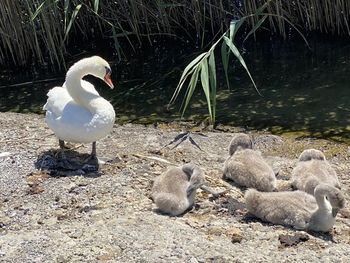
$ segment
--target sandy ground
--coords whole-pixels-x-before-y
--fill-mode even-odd
[[[237,188],[221,179],[223,164],[228,155],[227,147],[233,133],[229,131],[203,132],[206,137],[192,131],[191,136],[200,147],[201,151],[187,140],[174,149],[170,146],[163,148],[182,131],[172,125],[144,126],[135,124],[115,125],[112,133],[97,144],[98,155],[108,162],[100,167],[99,173],[70,172],[65,176],[38,170],[44,157],[58,148],[58,142],[46,125],[42,115],[7,113],[0,113],[0,191],[0,262],[220,262],[350,262],[350,231],[349,210],[345,207],[338,216],[334,228],[329,234],[316,234],[264,223],[247,214],[243,199],[244,189]],[[336,170],[341,181],[343,191],[349,204],[350,168],[350,154],[348,145],[322,140],[292,136],[275,136],[262,132],[251,131],[257,147],[278,174],[280,188],[288,187],[288,179],[302,149],[315,148],[322,150]],[[190,161],[197,163],[205,172],[208,186],[217,190],[230,189],[227,193],[216,199],[202,190],[198,191],[196,205],[181,217],[171,217],[158,213],[149,197],[153,179],[173,164],[179,165]],[[285,245],[283,238],[289,238],[301,234],[300,243]],[[75,155],[90,153],[90,145],[75,148]]]

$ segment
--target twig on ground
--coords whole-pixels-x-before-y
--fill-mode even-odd
[[[144,159],[148,159],[164,163],[173,165],[177,166],[178,165],[162,158],[153,156],[147,156],[139,154],[133,153],[135,154],[131,154],[134,156],[138,158]]]
[[[222,191],[216,191],[214,190],[210,187],[206,185],[204,185],[200,187],[203,191],[207,192],[213,195],[214,198],[217,198],[221,196],[230,191],[230,189],[220,190]]]

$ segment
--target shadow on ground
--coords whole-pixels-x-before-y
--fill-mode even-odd
[[[89,177],[98,177],[102,174],[99,171],[99,164],[97,159],[89,158],[91,156],[88,154],[83,154],[73,150],[65,150],[65,159],[60,156],[59,150],[51,149],[40,153],[37,159],[34,163],[35,167],[39,170],[48,171],[50,176],[75,176],[79,175]]]

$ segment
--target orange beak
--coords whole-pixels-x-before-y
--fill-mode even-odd
[[[112,89],[114,88],[114,86],[111,79],[111,75],[112,74],[108,73],[104,76],[104,80],[108,86]]]

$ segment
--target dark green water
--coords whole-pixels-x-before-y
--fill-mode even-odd
[[[246,74],[237,63],[232,63],[230,70],[231,91],[226,88],[221,69],[219,70],[217,122],[228,125],[239,126],[255,129],[268,129],[278,133],[301,131],[316,137],[332,138],[346,141],[350,141],[350,42],[330,40],[310,41],[311,51],[303,43],[279,42],[257,43],[246,46],[244,57],[262,95],[257,95]],[[112,101],[119,121],[150,123],[160,121],[172,121],[180,118],[179,107],[181,101],[167,110],[167,105],[176,86],[184,67],[196,55],[179,46],[171,48],[161,45],[142,52],[143,56],[133,55],[127,63],[114,65],[114,82],[118,89],[111,91],[101,81],[94,81],[95,86],[104,97]],[[33,112],[41,112],[42,105],[45,103],[47,91],[53,86],[63,84],[65,73],[55,74],[24,73],[20,71],[8,71],[2,73],[0,84],[0,111]],[[199,121],[204,119],[207,113],[205,99],[198,86],[198,92],[194,94],[191,107],[184,118]],[[37,80],[58,78],[52,81],[36,82]],[[221,61],[218,53],[217,61]],[[33,83],[22,84],[27,81]]]

